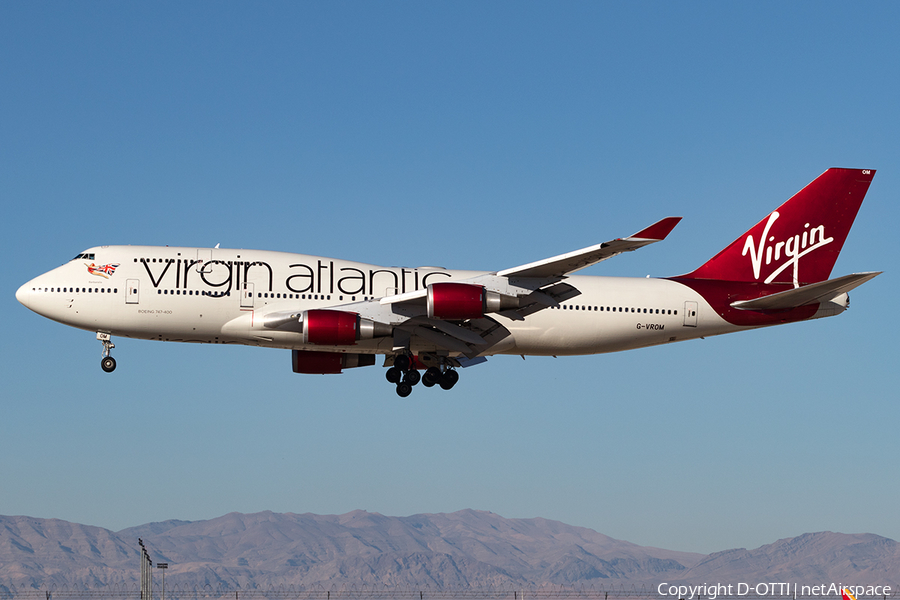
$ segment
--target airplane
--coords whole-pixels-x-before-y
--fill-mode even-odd
[[[351,368],[374,365],[377,355],[384,355],[385,376],[403,398],[418,384],[450,390],[460,378],[457,369],[483,363],[490,355],[587,355],[627,350],[837,315],[849,308],[848,292],[881,273],[865,272],[828,279],[876,170],[830,168],[700,267],[684,275],[665,278],[636,278],[572,275],[583,268],[665,239],[682,218],[669,216],[629,236],[519,266],[496,271],[463,271],[432,267],[387,267],[311,255],[239,249],[136,246],[99,246],[82,251],[69,262],[29,281],[17,290],[17,300],[35,313],[67,325],[94,332],[103,346],[101,366],[105,372],[115,371],[112,336],[152,340],[258,346],[291,350],[293,372],[307,374],[335,374]]]

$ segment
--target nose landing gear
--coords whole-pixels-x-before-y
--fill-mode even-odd
[[[111,373],[116,369],[116,361],[111,355],[111,350],[116,346],[112,343],[110,334],[99,332],[97,334],[97,338],[103,345],[103,350],[101,362],[101,367],[104,372]]]

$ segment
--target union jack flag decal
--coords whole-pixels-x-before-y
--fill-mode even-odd
[[[119,264],[113,264],[97,265],[94,263],[89,264],[85,263],[89,274],[108,278],[113,275]]]

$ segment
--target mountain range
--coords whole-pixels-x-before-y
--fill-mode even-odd
[[[524,588],[550,585],[604,588],[656,587],[660,583],[688,583],[787,581],[802,585],[837,582],[896,586],[900,583],[900,543],[872,534],[811,533],[777,541],[753,550],[735,549],[707,555],[640,546],[587,529],[541,518],[507,519],[487,511],[464,510],[452,513],[391,517],[359,510],[338,516],[264,512],[251,514],[231,513],[211,520],[157,522],[117,531],[56,520],[17,516],[0,516],[0,590],[68,588],[136,587],[140,573],[138,538],[142,539],[154,561],[169,563],[165,585],[185,589],[255,588],[334,589],[351,586],[428,589]]]

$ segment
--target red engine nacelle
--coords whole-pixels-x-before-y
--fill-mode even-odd
[[[356,313],[333,310],[315,309],[306,311],[302,314],[303,330],[303,342],[308,344],[329,345],[354,345],[359,338],[359,315]]]
[[[304,344],[329,345],[334,346],[355,345],[356,341],[392,335],[392,328],[388,325],[361,318],[357,313],[338,310],[321,309],[305,310],[300,317]]]
[[[343,369],[375,365],[375,354],[351,354],[292,350],[292,364],[293,372],[304,374],[339,374]]]
[[[427,313],[429,318],[456,320],[476,319],[484,316],[486,307],[485,292],[483,286],[461,283],[443,282],[429,285],[427,296]]]

